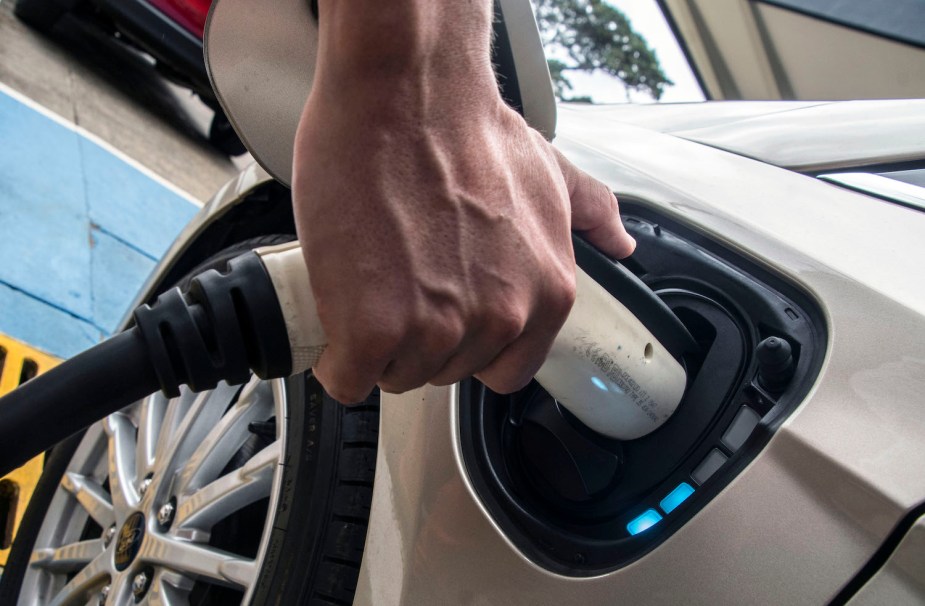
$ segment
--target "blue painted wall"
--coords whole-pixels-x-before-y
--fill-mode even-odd
[[[186,199],[84,136],[0,91],[0,332],[59,357],[71,357],[111,333],[159,258],[198,209]]]

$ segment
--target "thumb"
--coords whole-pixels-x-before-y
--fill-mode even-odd
[[[607,186],[571,164],[558,149],[552,148],[568,189],[571,206],[572,229],[580,232],[592,244],[605,253],[615,258],[620,259],[627,257],[635,250],[636,242],[627,232],[620,218],[618,202],[615,196]]]

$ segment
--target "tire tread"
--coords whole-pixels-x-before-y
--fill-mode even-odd
[[[327,525],[311,603],[352,604],[364,552],[372,495],[379,431],[379,406],[347,407],[342,417],[340,450],[329,521]]]

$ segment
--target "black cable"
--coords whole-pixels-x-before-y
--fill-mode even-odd
[[[156,391],[158,387],[158,379],[149,360],[144,342],[136,328],[115,336],[74,357],[14,390],[0,400],[0,477],[25,463],[35,455],[125,405]]]
[[[211,269],[193,278],[186,293],[176,288],[161,295],[153,306],[143,305],[135,311],[135,326],[76,356],[24,384],[0,400],[0,477],[68,436],[159,389],[169,396],[177,396],[181,385],[187,385],[194,391],[210,389],[223,380],[231,384],[246,382],[252,371],[264,379],[289,376],[292,362],[286,326],[272,281],[257,253],[250,252],[231,260],[226,274]]]

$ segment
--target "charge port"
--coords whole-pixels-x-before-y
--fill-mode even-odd
[[[652,298],[671,311],[656,323],[675,322],[680,326],[658,334],[648,322],[643,322],[686,368],[688,384],[675,414],[654,432],[635,440],[619,441],[603,437],[583,425],[535,382],[512,396],[495,394],[474,380],[463,384],[460,393],[460,445],[470,479],[489,512],[524,554],[538,564],[561,574],[585,576],[619,568],[657,545],[688,521],[757,455],[790,412],[795,409],[812,384],[824,356],[825,326],[815,302],[803,292],[715,243],[621,199],[627,228],[637,241],[637,251],[625,266],[652,290],[633,312],[638,318],[653,306]],[[593,251],[589,253],[576,244],[576,261],[587,273],[625,303],[620,287],[626,284],[626,270]]]

